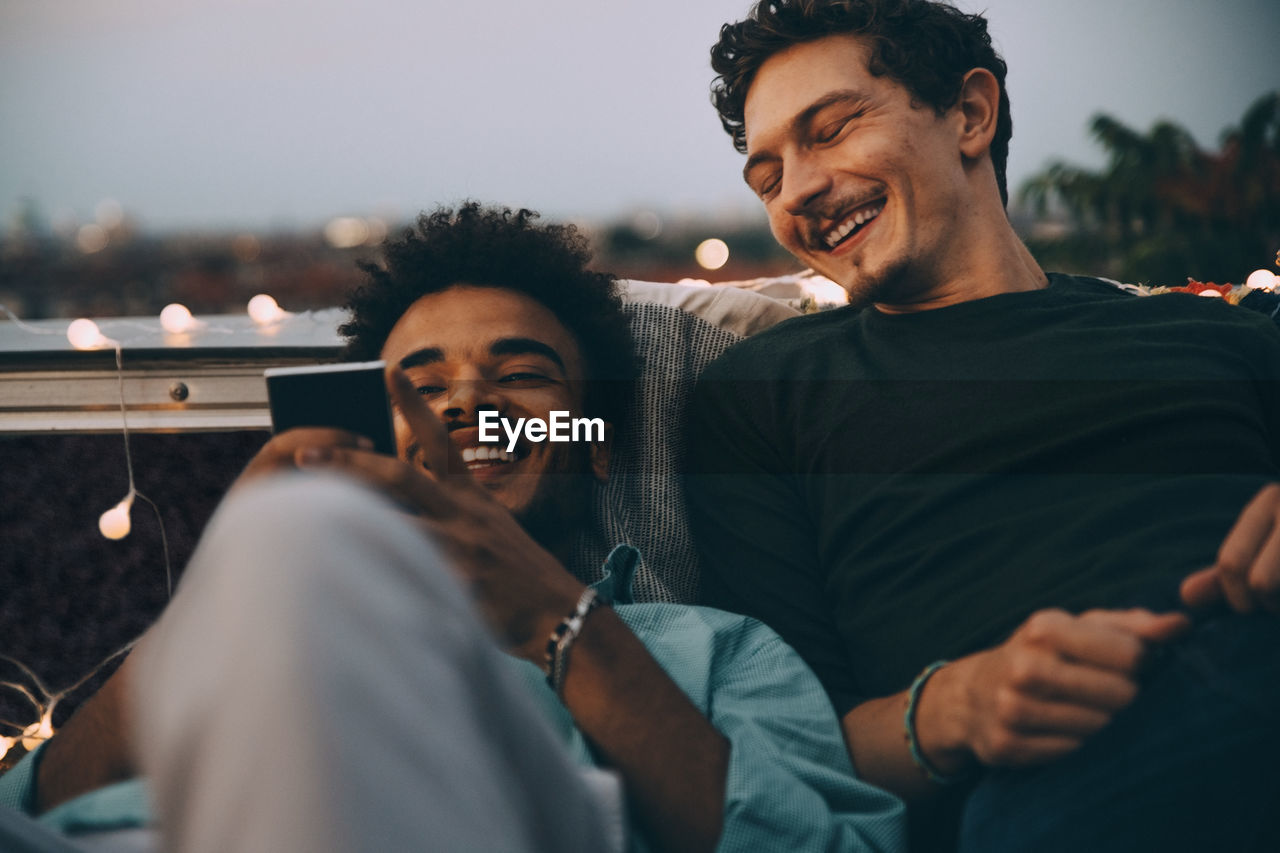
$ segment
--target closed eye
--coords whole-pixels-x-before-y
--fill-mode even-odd
[[[443,393],[447,390],[444,386],[424,384],[417,386],[417,392],[423,396],[432,396]]]
[[[757,196],[763,199],[767,198],[776,192],[780,184],[780,174],[769,174],[761,180],[754,189]]]
[[[838,138],[844,131],[850,127],[853,121],[861,116],[863,112],[859,111],[826,125],[814,135],[815,142],[819,144],[826,144],[831,142]]]
[[[540,373],[528,371],[519,371],[506,374],[500,377],[499,383],[507,385],[515,385],[519,386],[546,383],[552,381],[548,376]]]

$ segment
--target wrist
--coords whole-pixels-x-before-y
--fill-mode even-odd
[[[585,587],[577,600],[574,607],[556,626],[550,633],[545,650],[545,665],[547,683],[558,696],[563,698],[564,682],[568,672],[571,652],[591,613],[606,603],[592,587]]]
[[[509,609],[503,614],[496,612],[487,615],[505,642],[505,646],[511,655],[535,664],[545,671],[545,653],[548,636],[575,606],[586,587],[562,569],[558,569],[557,576],[552,576],[551,582],[524,589],[518,600],[503,602]],[[483,609],[484,595],[480,598]]]
[[[976,758],[969,744],[968,727],[965,722],[967,705],[963,691],[965,663],[963,659],[940,666],[930,673],[927,668],[920,676],[927,676],[922,683],[917,677],[913,722],[918,763],[922,763],[939,776],[948,778],[962,775],[974,765]]]

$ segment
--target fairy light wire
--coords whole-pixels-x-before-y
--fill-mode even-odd
[[[49,690],[44,681],[29,667],[11,656],[0,653],[0,660],[10,663],[34,686],[34,690],[19,681],[0,681],[0,689],[12,689],[30,702],[37,714],[37,721],[25,725],[1,718],[0,725],[19,731],[16,736],[0,736],[0,759],[19,741],[25,746],[47,739],[53,733],[52,716],[59,702],[96,675],[115,659],[128,652],[139,639],[134,638],[102,660],[85,675],[69,686],[56,692]],[[167,596],[172,599],[173,579],[167,534],[159,505],[137,489],[131,445],[123,360],[123,343],[102,334],[93,321],[86,320],[96,335],[88,344],[77,349],[98,349],[109,345],[114,349],[117,383],[128,486],[128,493],[113,509],[122,508],[127,522],[135,497],[150,505],[155,516],[161,540]],[[283,309],[271,298],[268,313],[261,309],[251,318],[259,329],[270,331],[284,324],[301,321],[332,328],[332,319],[310,310],[295,313]],[[176,333],[164,328],[162,323],[148,323],[131,320],[112,320],[112,333],[126,327],[147,334],[240,334],[237,329],[192,319],[192,324]],[[43,329],[22,319],[0,302],[0,313],[24,332],[35,335],[67,337],[67,330]],[[258,300],[259,305],[265,305],[269,297]]]

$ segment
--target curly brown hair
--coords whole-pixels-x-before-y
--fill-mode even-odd
[[[483,206],[472,200],[455,209],[444,207],[422,215],[396,239],[389,239],[383,246],[384,263],[359,262],[368,279],[350,294],[345,306],[351,317],[338,331],[348,339],[344,359],[354,361],[377,359],[396,321],[420,298],[463,283],[471,286],[504,288],[527,295],[548,308],[572,335],[580,349],[585,373],[584,410],[590,416],[600,416],[620,430],[625,421],[636,369],[633,339],[614,275],[587,269],[591,254],[586,238],[572,224],[540,224],[536,211]]]
[[[718,42],[711,49],[712,68],[718,75],[712,83],[712,101],[738,152],[746,152],[743,111],[747,93],[760,66],[770,57],[794,45],[837,34],[854,34],[871,42],[870,74],[890,77],[940,114],[957,104],[965,74],[973,68],[985,68],[998,79],[1000,95],[997,126],[990,152],[1002,201],[1007,205],[1006,165],[1012,124],[1009,100],[1005,85],[1007,66],[992,45],[985,18],[964,13],[950,5],[929,0],[758,0],[746,20],[722,26]]]

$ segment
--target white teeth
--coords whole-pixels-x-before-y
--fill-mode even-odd
[[[824,240],[828,247],[833,247],[845,238],[853,229],[870,221],[880,214],[883,209],[883,203],[873,207],[863,208],[826,234]]]
[[[463,462],[468,464],[491,461],[512,462],[517,460],[517,455],[501,447],[480,445],[481,446],[462,448],[461,455]]]

